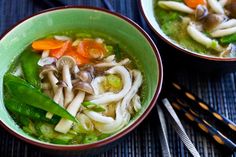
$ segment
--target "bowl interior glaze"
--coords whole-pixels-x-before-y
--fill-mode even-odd
[[[107,35],[112,39],[119,43],[128,55],[135,59],[138,63],[138,68],[140,68],[144,75],[145,88],[143,89],[144,97],[142,101],[143,108],[132,120],[127,126],[117,133],[102,141],[98,141],[96,145],[101,145],[104,143],[108,143],[122,136],[133,129],[136,125],[140,123],[154,105],[156,99],[160,91],[162,80],[162,67],[160,57],[156,48],[146,33],[143,32],[139,27],[129,20],[125,18],[121,18],[117,15],[102,10],[86,8],[67,7],[65,8],[60,8],[46,11],[33,16],[20,23],[3,36],[0,42],[0,56],[1,60],[0,65],[0,120],[6,128],[22,139],[29,141],[33,144],[41,144],[40,146],[46,147],[50,146],[55,149],[62,147],[72,147],[70,146],[66,146],[46,143],[33,138],[22,131],[15,123],[6,110],[3,101],[3,77],[12,61],[31,43],[35,40],[57,32],[73,31],[88,30],[95,31]],[[75,144],[74,149],[80,149]],[[126,131],[126,133],[121,133]]]

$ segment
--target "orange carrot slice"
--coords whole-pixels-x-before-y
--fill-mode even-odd
[[[65,42],[61,48],[55,49],[50,50],[49,56],[57,58],[59,58],[69,49],[70,49],[72,44],[70,40],[69,40]]]
[[[67,51],[64,55],[67,55],[73,57],[76,61],[77,65],[82,65],[86,64],[91,63],[89,59],[85,58],[77,53],[76,51],[70,50],[71,51]]]
[[[202,5],[206,5],[206,0],[184,0],[185,4],[191,8],[196,8],[200,3]]]
[[[85,58],[94,59],[99,58],[105,54],[106,50],[103,44],[97,42],[93,39],[84,39],[84,40],[80,42],[77,48],[77,52],[82,56]]]
[[[64,44],[64,42],[62,41],[57,40],[53,39],[41,39],[43,40],[38,40],[33,42],[32,44],[32,48],[36,50],[49,50],[61,48]]]

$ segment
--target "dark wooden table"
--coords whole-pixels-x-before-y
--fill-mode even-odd
[[[165,44],[153,34],[146,25],[143,25],[144,29],[148,32],[155,41],[162,55],[165,64],[164,73],[172,73],[171,77],[175,77],[179,82],[183,84],[189,89],[210,104],[221,113],[236,123],[236,87],[235,83],[236,77],[236,73],[230,73],[211,76],[182,68],[176,69],[172,63],[164,54],[168,51],[174,53],[176,51]],[[158,130],[156,113],[156,108],[154,108],[150,115],[145,120],[142,124],[133,131],[120,143],[114,148],[109,151],[97,156],[106,157],[150,157],[161,156],[161,150],[157,132]],[[22,19],[47,8],[44,5],[36,2],[41,0],[0,0],[0,32],[1,34]],[[46,156],[39,150],[41,149],[32,146],[14,137],[4,130],[5,129],[0,128],[0,157],[9,157],[7,156],[41,157]],[[221,148],[217,147],[214,142],[198,131],[196,131],[196,128],[183,121],[183,124],[189,136],[202,156],[207,157],[225,157],[224,153]],[[115,10],[120,13],[134,20],[136,22],[141,24],[137,0],[110,0]],[[167,125],[171,154],[176,157],[190,156],[188,152],[183,145],[179,138],[173,130],[172,126],[168,123]],[[105,7],[101,0],[64,0],[65,3],[71,5],[81,5],[101,7]],[[168,79],[168,74],[164,79]],[[236,157],[236,153],[232,156]]]

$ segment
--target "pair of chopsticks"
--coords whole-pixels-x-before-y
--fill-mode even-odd
[[[232,152],[236,150],[236,124],[224,116],[222,115],[198,97],[185,88],[179,84],[175,83],[171,83],[166,94],[167,94],[172,106],[177,112],[188,120],[193,124],[199,128],[204,133],[209,136],[221,146],[225,147],[226,148]]]

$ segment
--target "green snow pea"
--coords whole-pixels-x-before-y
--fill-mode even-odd
[[[28,118],[36,120],[43,121],[53,124],[55,124],[60,120],[59,117],[54,116],[52,119],[49,119],[45,117],[46,112],[40,109],[33,107],[32,106],[21,103],[13,99],[8,99],[4,101],[6,108],[10,111],[14,113],[18,113],[19,115],[26,116],[25,118]]]
[[[76,118],[74,117],[62,107],[53,101],[52,99],[45,95],[36,88],[31,85],[24,80],[11,74],[7,73],[4,77],[4,84],[7,89],[12,97],[15,99],[16,99],[22,103],[27,104],[40,109],[50,112],[63,118],[68,119],[72,121],[77,122]]]
[[[20,61],[23,73],[25,80],[35,87],[40,87],[39,69],[38,62],[40,58],[40,55],[36,53],[29,49],[26,49],[22,54],[20,57]]]

